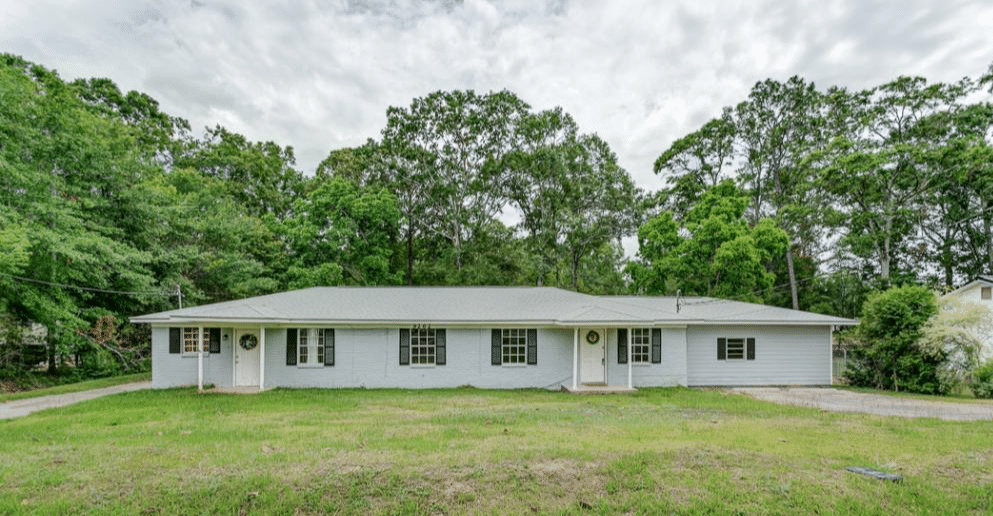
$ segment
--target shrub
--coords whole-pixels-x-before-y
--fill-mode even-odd
[[[973,374],[973,379],[970,388],[977,398],[982,398],[989,399],[993,398],[993,358],[975,370]]]
[[[850,355],[852,360],[845,374],[846,378],[852,385],[894,390],[902,390],[930,394],[946,394],[952,386],[941,379],[939,368],[946,358],[944,351],[938,350],[928,353],[923,352],[920,346],[924,326],[938,311],[937,299],[933,292],[924,287],[909,286],[892,289],[871,295],[864,305],[862,317],[852,336],[854,343]]]

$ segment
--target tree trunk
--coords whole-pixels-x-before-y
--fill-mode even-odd
[[[50,332],[46,339],[48,358],[47,370],[48,374],[52,375],[56,374],[57,370],[57,365],[55,349],[55,344],[52,337],[51,332]]]
[[[414,259],[413,238],[413,227],[411,223],[408,228],[406,238],[407,256],[406,279],[407,286],[413,286],[413,263]]]
[[[991,230],[990,209],[993,209],[993,202],[987,202],[986,205],[983,216],[983,223],[986,247],[987,255],[987,262],[984,272],[988,274],[993,272],[993,233]]]
[[[942,246],[942,263],[944,271],[944,276],[945,286],[950,288],[953,284],[953,269],[951,245],[950,237],[946,237]]]
[[[788,274],[790,286],[792,306],[793,310],[799,310],[798,289],[794,264],[792,243],[791,242],[786,251],[786,258]]]
[[[578,271],[579,263],[581,260],[581,253],[574,251],[571,262],[571,274],[572,288],[574,291],[578,291]]]

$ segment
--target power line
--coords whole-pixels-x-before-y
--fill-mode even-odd
[[[14,279],[19,281],[40,284],[54,287],[71,289],[83,291],[113,294],[130,295],[154,295],[168,297],[175,295],[176,293],[159,291],[124,291],[81,286],[58,283],[19,276],[4,273],[0,273],[0,275]]]

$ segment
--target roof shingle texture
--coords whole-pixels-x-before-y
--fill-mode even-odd
[[[678,313],[674,297],[594,296],[548,287],[315,287],[310,288],[135,317],[131,321],[144,323],[192,322],[224,322],[374,324],[442,323],[471,324],[500,323],[520,323],[569,326],[607,324],[632,324],[749,323],[845,325],[855,323],[847,319],[741,302],[708,298],[683,298]]]

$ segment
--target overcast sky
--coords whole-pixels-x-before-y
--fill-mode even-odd
[[[767,78],[782,80],[796,74],[824,88],[833,84],[856,88],[878,85],[901,75],[921,75],[932,81],[954,81],[964,76],[977,77],[993,62],[993,2],[956,0],[851,1],[716,1],[702,0],[530,1],[315,1],[251,2],[239,0],[0,0],[0,49],[57,70],[63,78],[108,77],[125,90],[139,90],[157,99],[165,112],[188,119],[196,130],[219,124],[255,140],[270,140],[295,148],[299,168],[309,175],[331,149],[357,145],[380,133],[388,106],[408,106],[412,99],[440,89],[511,90],[536,109],[560,106],[575,117],[582,131],[599,133],[619,156],[620,162],[641,186],[654,191],[663,184],[651,171],[652,161],[674,141],[746,97],[751,85]]]

